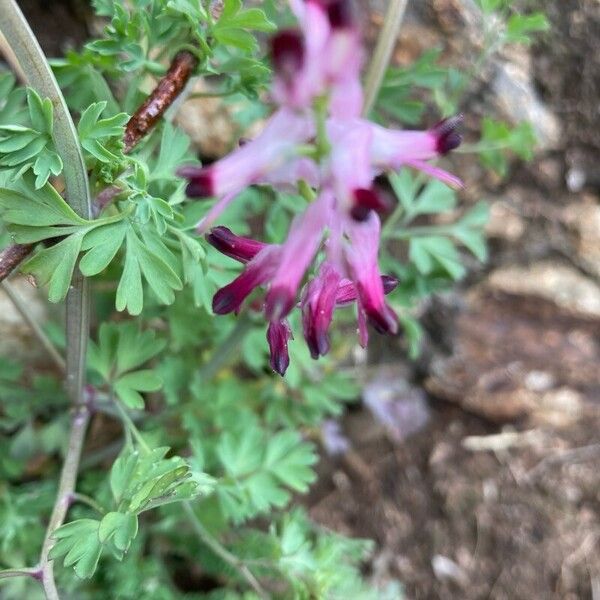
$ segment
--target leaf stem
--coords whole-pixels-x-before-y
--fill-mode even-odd
[[[0,285],[23,319],[29,326],[33,332],[61,372],[66,373],[66,364],[64,359],[37,321],[31,313],[28,307],[11,284],[7,281],[1,281]]]
[[[194,532],[201,542],[208,547],[218,556],[239,573],[239,574],[257,594],[260,598],[267,599],[270,598],[257,579],[250,570],[243,560],[231,553],[216,540],[204,527],[196,515],[189,501],[183,501],[183,509]]]
[[[408,0],[390,0],[386,14],[384,18],[384,23],[366,76],[364,88],[365,92],[363,108],[363,115],[366,117],[373,107],[394,49],[400,27],[402,23]]]
[[[28,576],[37,579],[41,578],[41,571],[37,568],[23,568],[21,569],[12,569],[0,570],[0,580],[9,578],[18,577]]]
[[[84,494],[78,493],[72,493],[71,496],[71,502],[79,502],[88,506],[100,514],[105,515],[106,511],[99,503],[89,496]]]
[[[125,427],[125,432],[127,441],[130,442],[129,436],[133,435],[136,441],[145,452],[149,454],[152,451],[133,421],[118,399],[114,399],[114,403],[117,409]]]

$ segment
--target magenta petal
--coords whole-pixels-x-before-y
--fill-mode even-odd
[[[307,285],[302,301],[303,327],[304,336],[313,359],[317,359],[329,352],[330,344],[328,330],[331,323],[336,302],[338,287],[341,277],[337,270],[331,265],[324,263],[321,267],[319,275]]]
[[[211,245],[222,253],[242,263],[246,263],[253,259],[267,244],[248,238],[237,236],[226,227],[219,226],[212,229],[206,238]]]
[[[217,314],[226,314],[239,311],[241,305],[244,301],[252,292],[257,287],[264,284],[272,277],[275,267],[279,248],[274,246],[267,246],[257,254],[255,258],[250,261],[242,273],[228,285],[218,290],[213,299],[212,305],[213,311]]]
[[[271,321],[279,320],[287,315],[294,307],[296,295],[302,279],[317,251],[323,235],[323,230],[329,219],[332,208],[333,197],[330,192],[324,191],[318,199],[308,206],[305,212],[294,220],[286,241],[281,248],[280,261],[265,300],[265,311],[267,318]]]
[[[287,370],[289,363],[288,341],[292,338],[292,333],[287,321],[274,322],[270,322],[267,332],[267,339],[270,350],[270,364],[272,369],[280,375],[283,376]]]
[[[363,223],[352,222],[348,224],[347,231],[351,244],[346,248],[346,255],[352,276],[357,289],[361,307],[364,311],[370,323],[381,333],[396,333],[398,329],[397,317],[393,311],[385,302],[384,285],[379,272],[378,257],[380,226],[380,221],[376,214],[372,212],[369,218]]]
[[[356,301],[358,297],[358,293],[355,284],[351,281],[347,279],[343,279],[339,284],[336,297],[336,306],[344,306],[352,303]],[[395,277],[388,275],[382,275],[381,277],[384,293],[386,295],[392,292],[398,286],[398,281]]]

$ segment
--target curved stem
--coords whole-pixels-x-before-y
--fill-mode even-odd
[[[92,211],[87,172],[76,130],[64,98],[43,52],[15,0],[0,0],[0,27],[19,63],[30,85],[42,96],[51,100],[54,111],[53,141],[63,162],[67,202],[81,217],[91,219]],[[83,391],[85,372],[85,360],[89,330],[89,297],[87,281],[77,269],[67,297],[66,308],[67,367],[66,386],[74,408],[67,453],[60,477],[58,492],[46,534],[40,558],[43,585],[47,598],[53,600],[59,598],[54,579],[52,563],[48,557],[53,544],[52,533],[64,522],[70,500],[70,495],[74,492],[81,454],[90,416],[89,409],[83,402]]]
[[[13,287],[8,281],[1,281],[0,286],[7,295],[23,319],[29,326],[39,341],[62,373],[66,372],[66,365],[62,356],[31,313],[28,307]]]
[[[186,501],[182,503],[184,511],[195,533],[201,542],[212,550],[219,557],[237,571],[240,575],[256,593],[260,598],[265,599],[269,597],[257,579],[243,560],[231,553],[218,542],[204,527],[197,517],[190,503]]]
[[[368,70],[365,82],[365,95],[363,109],[363,115],[368,115],[372,108],[378,94],[396,42],[398,34],[404,15],[408,0],[390,0],[386,14],[384,18],[384,24],[377,43],[371,63]]]

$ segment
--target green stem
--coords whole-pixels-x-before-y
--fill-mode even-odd
[[[197,376],[200,381],[205,382],[211,380],[220,369],[230,360],[233,353],[243,341],[246,335],[252,329],[252,322],[249,316],[244,312],[238,319],[235,326],[229,334],[215,350],[207,362],[200,369]]]
[[[421,227],[401,228],[389,233],[386,237],[399,240],[407,240],[414,237],[437,235],[454,235],[454,230],[453,226],[419,226]]]
[[[54,111],[53,141],[63,162],[67,202],[81,218],[91,219],[92,210],[87,173],[76,130],[64,98],[43,52],[15,0],[0,0],[0,28],[17,58],[30,85],[43,97],[51,100]],[[83,391],[87,342],[89,334],[89,298],[87,281],[78,270],[73,278],[66,302],[67,313],[66,322],[67,355],[66,360],[66,386],[74,408],[68,450],[60,477],[58,492],[41,552],[40,565],[45,594],[49,600],[55,600],[59,598],[54,579],[53,564],[48,557],[53,544],[52,534],[64,521],[68,508],[68,497],[74,492],[81,454],[90,416],[88,407],[83,404]]]
[[[94,499],[87,495],[79,493],[73,493],[71,497],[72,501],[75,501],[84,504],[88,506],[100,514],[104,515],[107,511],[97,502]]]
[[[364,98],[363,115],[367,116],[372,109],[380,88],[393,51],[397,40],[398,34],[404,15],[408,0],[390,0],[384,20],[383,28],[379,36],[372,60],[366,76],[364,90],[365,94]]]
[[[39,578],[41,575],[39,569],[31,568],[24,568],[22,569],[12,569],[0,570],[0,580],[9,578],[26,576],[35,578]]]
[[[125,409],[121,404],[119,400],[115,400],[114,404],[115,404],[125,427],[125,431],[127,440],[129,443],[128,434],[133,436],[143,451],[149,454],[152,451],[133,421]]]
[[[33,316],[28,307],[8,281],[3,281],[0,284],[3,289],[23,319],[29,326],[33,332],[61,372],[64,373],[66,370],[66,365],[64,359]]]
[[[61,526],[65,519],[75,488],[79,464],[90,415],[88,407],[81,404],[74,412],[72,419],[68,447],[60,478],[57,496],[47,529],[41,553],[39,566],[42,572],[42,581],[47,600],[56,600],[60,599],[55,583],[53,571],[53,561],[48,559],[49,553],[54,543],[52,535],[57,528]]]
[[[198,518],[189,502],[183,502],[183,507],[189,522],[200,541],[214,552],[218,556],[239,573],[239,574],[257,594],[260,598],[267,599],[269,597],[257,579],[250,570],[243,560],[231,553],[216,540],[204,527]]]

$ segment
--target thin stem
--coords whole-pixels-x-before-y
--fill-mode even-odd
[[[71,501],[80,503],[88,506],[100,514],[105,515],[106,511],[99,503],[89,496],[84,494],[78,493],[73,493],[71,496]]]
[[[8,281],[2,281],[0,285],[24,320],[29,326],[33,332],[61,372],[66,373],[66,364],[64,359],[37,321],[31,313],[28,307],[13,287]]]
[[[29,83],[42,97],[51,99],[54,111],[53,141],[63,162],[67,202],[79,216],[89,219],[92,215],[92,211],[87,172],[76,130],[64,98],[43,52],[15,0],[0,0],[0,27],[16,57]],[[52,533],[65,521],[70,495],[74,492],[81,454],[90,416],[89,408],[82,403],[85,372],[87,342],[89,335],[89,305],[88,282],[78,270],[73,278],[67,298],[66,337],[67,341],[66,386],[74,408],[68,447],[60,478],[58,492],[41,552],[40,561],[44,590],[49,600],[59,599],[54,579],[53,564],[48,557],[53,544]]]
[[[420,227],[401,228],[389,233],[386,237],[399,240],[406,240],[414,237],[436,235],[453,235],[454,231],[453,226],[418,226]]]
[[[404,15],[408,0],[390,0],[384,20],[383,28],[379,36],[372,60],[366,76],[364,89],[365,93],[363,109],[363,115],[366,117],[371,110],[377,97],[397,39],[398,34]]]
[[[114,403],[117,409],[125,427],[125,433],[128,444],[130,441],[130,436],[132,435],[141,448],[147,453],[151,453],[151,450],[133,421],[119,401],[115,399]]]
[[[230,360],[233,353],[243,341],[246,335],[252,329],[252,322],[249,316],[244,312],[239,318],[231,332],[215,350],[207,362],[200,369],[198,375],[198,379],[203,382],[211,380],[218,371]]]
[[[42,581],[47,600],[59,600],[53,573],[53,562],[47,558],[54,543],[52,534],[64,521],[73,496],[76,483],[78,468],[90,416],[89,408],[85,405],[81,405],[74,410],[72,419],[68,447],[60,478],[59,487],[55,503],[46,532],[40,559],[40,567],[42,571]]]
[[[257,594],[261,598],[267,599],[269,597],[257,579],[250,570],[243,560],[231,553],[216,540],[204,527],[196,515],[190,503],[184,501],[182,504],[188,520],[196,535],[202,543],[208,547],[218,556],[239,573],[239,574]]]
[[[38,568],[24,568],[22,569],[12,569],[0,570],[0,580],[3,579],[18,577],[22,577],[26,576],[35,578],[36,579],[40,578],[41,574]]]

